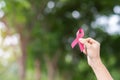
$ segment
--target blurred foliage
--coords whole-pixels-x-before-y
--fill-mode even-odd
[[[33,76],[34,74],[35,67],[34,63],[37,58],[40,62],[41,80],[47,80],[50,65],[47,64],[49,61],[54,64],[52,65],[55,72],[54,76],[55,80],[96,80],[94,73],[88,65],[85,57],[79,50],[78,46],[73,49],[72,50],[70,45],[75,36],[76,31],[81,27],[85,30],[85,37],[92,37],[97,40],[100,41],[101,45],[101,57],[104,63],[107,67],[115,80],[120,80],[120,75],[119,77],[120,69],[120,62],[119,64],[120,56],[120,48],[119,50],[120,44],[120,36],[118,35],[109,35],[106,31],[101,28],[97,26],[91,26],[92,22],[96,20],[97,16],[104,15],[108,16],[113,15],[114,15],[113,9],[116,5],[120,5],[120,1],[119,0],[113,1],[115,0],[99,0],[101,1],[95,0],[46,0],[0,0],[0,1],[4,1],[6,5],[3,9],[5,13],[5,14],[2,20],[4,23],[4,19],[8,28],[12,31],[13,31],[12,34],[16,33],[20,33],[22,35],[22,39],[28,37],[27,46],[26,48],[27,52],[26,76],[26,80],[35,80]],[[17,76],[9,75],[9,77],[8,78],[4,76],[0,75],[0,79],[3,80],[12,80],[17,80]],[[79,18],[75,18],[71,15],[73,11],[77,11],[81,14]],[[13,72],[7,71],[8,72],[2,73],[7,76]],[[48,7],[50,3],[53,7]],[[11,70],[12,71],[12,68],[10,68]],[[120,14],[115,14],[118,15]],[[6,73],[9,72],[8,74]]]

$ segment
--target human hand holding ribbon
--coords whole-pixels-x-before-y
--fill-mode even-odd
[[[81,52],[84,50],[84,44],[83,44],[78,40],[83,37],[84,37],[84,31],[81,27],[77,32],[76,35],[76,39],[71,43],[71,47],[74,48],[76,44],[78,44]]]

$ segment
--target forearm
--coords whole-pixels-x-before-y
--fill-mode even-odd
[[[95,59],[94,61],[93,59],[93,64],[91,64],[91,68],[92,68],[97,78],[97,80],[113,80],[113,79],[108,71],[101,61],[100,59]]]

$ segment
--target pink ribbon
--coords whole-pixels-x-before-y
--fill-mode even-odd
[[[79,49],[80,47],[81,53],[84,49],[84,44],[83,44],[78,40],[84,36],[84,32],[82,28],[81,28],[77,31],[76,35],[76,39],[72,42],[71,47],[74,48],[76,44],[79,44]]]

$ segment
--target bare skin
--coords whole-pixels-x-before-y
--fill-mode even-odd
[[[78,40],[85,45],[85,50],[84,48],[83,53],[87,56],[87,60],[89,65],[93,70],[97,78],[97,80],[113,80],[113,79],[109,72],[102,62],[100,58],[100,43],[95,40],[91,38],[82,39],[84,38]]]

